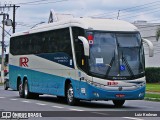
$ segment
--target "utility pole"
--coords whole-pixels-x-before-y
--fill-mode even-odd
[[[13,33],[15,33],[15,16],[16,12],[15,14],[16,8],[15,4],[14,6],[13,4],[13,24],[12,25],[13,29]]]
[[[5,24],[5,18],[6,14],[3,13],[1,14],[0,15],[3,15],[2,26],[2,40],[1,45],[2,43],[2,49],[1,62],[1,83],[5,81],[3,81],[4,79],[4,38],[5,34],[4,36]]]
[[[4,16],[3,17],[2,24],[2,40],[1,44],[2,48],[1,61],[1,82],[0,80],[1,83],[4,82],[4,52],[5,46],[4,42],[5,34],[5,25],[10,26],[12,25],[10,18],[9,20],[9,15],[5,13],[0,13],[0,15]]]
[[[14,5],[16,4],[13,5],[9,4],[11,5],[7,5],[5,4],[4,6],[0,6],[0,9],[5,10],[3,9],[8,9],[13,8],[13,22],[12,26],[13,30],[13,33],[15,33],[15,20],[16,8],[21,7],[19,6]]]

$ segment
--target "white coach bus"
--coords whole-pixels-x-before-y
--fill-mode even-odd
[[[20,97],[30,98],[37,97],[41,94],[48,94],[55,95],[59,98],[63,98],[67,100],[68,104],[73,105],[81,100],[85,100],[89,101],[94,100],[112,100],[115,106],[120,107],[124,104],[125,100],[139,100],[144,98],[145,94],[146,81],[145,78],[145,60],[143,44],[145,41],[149,47],[149,55],[153,57],[153,46],[151,42],[145,39],[142,39],[138,30],[135,26],[127,22],[119,20],[89,18],[71,18],[68,19],[38,26],[27,31],[13,34],[10,40],[9,69],[10,78],[9,79],[9,87],[15,90],[19,90]]]

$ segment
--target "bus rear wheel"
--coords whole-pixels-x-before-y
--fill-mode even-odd
[[[125,102],[125,100],[113,100],[114,106],[117,107],[122,107]]]
[[[18,86],[19,86],[18,91],[19,89],[19,94],[20,98],[24,98],[24,88],[22,82],[20,82]]]
[[[24,97],[27,99],[34,98],[38,98],[39,96],[39,94],[30,92],[29,89],[28,85],[28,81],[26,80],[25,79],[24,86]]]
[[[73,88],[71,84],[68,84],[66,93],[67,103],[70,105],[75,105],[79,100],[75,98],[74,97],[74,92]]]

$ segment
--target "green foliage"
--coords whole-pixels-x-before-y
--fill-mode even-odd
[[[152,92],[159,93],[160,96],[160,83],[147,83],[146,86],[146,91],[148,92]]]
[[[149,67],[151,68],[146,68],[146,73],[145,71],[146,75],[146,82],[149,83],[160,83],[160,67]]]
[[[145,97],[150,98],[160,98],[160,94],[151,94],[147,93],[145,96]]]

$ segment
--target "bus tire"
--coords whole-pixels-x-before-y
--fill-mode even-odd
[[[19,83],[19,89],[18,87],[19,93],[20,98],[24,98],[24,87],[21,81]]]
[[[68,84],[66,93],[67,103],[70,105],[76,105],[74,104],[78,103],[79,100],[75,98],[74,97],[74,91],[72,85],[70,84],[72,83]]]
[[[32,96],[31,92],[29,91],[28,82],[26,79],[24,82],[24,97],[27,99],[31,98]]]
[[[122,107],[125,102],[125,100],[113,100],[114,106],[120,108],[118,107]]]

